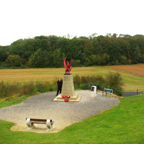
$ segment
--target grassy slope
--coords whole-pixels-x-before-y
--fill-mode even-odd
[[[60,132],[58,133],[45,134],[41,134],[26,132],[14,132],[9,130],[13,123],[2,121],[0,121],[0,143],[34,143],[126,143],[124,144],[131,143],[144,143],[144,113],[143,115],[144,110],[143,103],[144,99],[144,95],[137,95],[139,96],[128,97],[120,99],[121,103],[117,106],[100,114],[74,124],[66,128]]]
[[[0,69],[0,82],[1,80],[6,81],[22,81],[20,82],[27,81],[36,81],[36,79],[49,81],[52,82],[57,76],[57,78],[59,77],[63,78],[64,70],[64,68],[41,68],[37,69]],[[123,72],[116,70],[114,70],[108,67],[74,67],[72,70],[73,76],[77,74],[78,75],[82,76],[95,75],[99,74],[104,76],[110,71],[114,72],[118,72],[122,75],[124,83],[125,83],[124,90],[127,91],[137,91],[135,90],[139,89],[139,91],[144,91],[144,77],[139,76],[134,74]]]
[[[134,74],[126,72],[124,72],[117,70],[112,69],[109,67],[105,67],[111,71],[115,72],[119,72],[121,75],[123,79],[124,85],[124,90],[129,92],[133,91],[131,92],[136,92],[137,90],[137,89],[142,92],[143,90],[144,92],[144,77],[139,75]]]

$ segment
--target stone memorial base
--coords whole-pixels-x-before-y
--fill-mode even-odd
[[[75,96],[68,98],[70,102],[76,102],[80,101],[81,97],[81,95],[76,94]],[[57,101],[61,102],[62,101],[63,102],[65,98],[62,98],[62,95],[60,94],[52,101]]]
[[[64,74],[63,82],[62,89],[62,93],[57,96],[53,101],[64,101],[65,99],[69,99],[69,101],[71,101],[75,102],[80,101],[81,95],[77,94],[75,94],[73,80],[72,74]],[[62,96],[70,96],[70,98],[62,98]]]

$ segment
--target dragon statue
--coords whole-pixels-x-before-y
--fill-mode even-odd
[[[70,65],[68,61],[66,66],[66,61],[67,55],[64,60],[65,73],[66,75],[67,73],[72,74],[70,72],[72,68],[71,66],[72,62],[72,58],[71,57],[71,61]]]

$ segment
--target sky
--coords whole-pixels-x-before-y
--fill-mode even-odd
[[[97,33],[97,35],[104,35],[104,37],[107,33],[126,34],[133,35],[140,34],[144,35],[144,17],[143,19],[144,10],[143,6],[144,0],[0,0],[0,45],[2,46],[9,45],[13,42],[19,39],[31,38],[42,35],[47,36],[51,35],[62,36],[67,36],[68,33],[72,37],[77,36],[77,37],[81,36],[85,36],[87,37],[94,33]]]

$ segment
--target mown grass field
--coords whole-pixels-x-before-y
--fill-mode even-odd
[[[10,130],[10,126],[11,128],[14,124],[14,123],[3,121],[0,120],[0,144],[30,144],[28,143],[35,144],[42,143],[49,144],[47,143],[54,144],[60,143],[65,144],[81,144],[86,143],[106,144],[104,143],[113,144],[122,144],[120,143],[126,144],[130,143],[129,144],[133,143],[138,144],[143,144],[144,142],[144,113],[143,115],[144,109],[143,105],[144,97],[144,93],[143,95],[139,95],[135,96],[122,98],[120,99],[120,103],[118,106],[114,107],[111,109],[99,114],[72,125],[57,133],[49,133],[41,134],[29,132],[11,131]],[[12,101],[9,102],[10,106],[13,101]],[[0,103],[1,105],[3,102]]]
[[[59,77],[62,78],[65,70],[64,68],[36,68],[34,69],[0,69],[0,81],[10,82],[17,81],[15,82],[33,81],[39,80],[46,81],[44,80],[52,82],[54,79]],[[126,91],[137,91],[137,89],[140,91],[144,91],[144,77],[134,73],[124,72],[126,71],[119,71],[121,70],[117,69],[116,70],[117,66],[112,67],[103,66],[99,67],[74,67],[72,70],[73,77],[74,75],[87,76],[96,75],[100,74],[100,75],[104,76],[109,72],[119,72],[122,76],[124,84],[125,82],[124,89]],[[116,67],[115,69],[113,68]],[[134,64],[133,66],[135,66]]]

